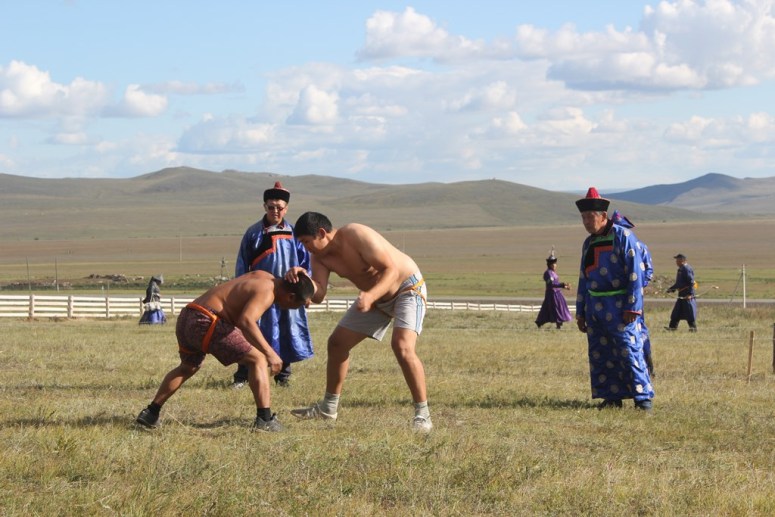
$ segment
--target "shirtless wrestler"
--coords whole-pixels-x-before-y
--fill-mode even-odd
[[[207,353],[211,354],[225,366],[237,363],[247,365],[249,372],[249,384],[258,410],[253,429],[267,431],[279,431],[284,429],[270,409],[270,391],[268,369],[275,375],[282,368],[282,361],[263,336],[256,323],[264,312],[274,303],[285,309],[293,309],[309,304],[314,291],[313,283],[309,277],[300,272],[296,275],[296,281],[292,282],[263,271],[253,271],[212,288],[189,304],[180,313],[175,327],[179,348],[180,364],[165,375],[151,404],[138,415],[136,422],[148,428],[157,428],[161,406],[191,377],[198,371]]]
[[[328,340],[328,356],[325,394],[322,400],[308,407],[292,410],[292,414],[298,418],[336,420],[338,412],[339,399],[348,370],[350,351],[366,338],[382,340],[392,319],[393,325],[391,346],[412,396],[415,408],[412,429],[421,432],[430,432],[432,425],[428,405],[424,367],[416,352],[416,342],[421,331],[426,308],[427,291],[422,275],[413,259],[396,248],[374,229],[354,222],[335,229],[325,215],[314,212],[306,212],[295,222],[294,235],[311,254],[312,279],[316,285],[312,301],[318,304],[324,300],[331,271],[351,281],[360,291],[356,299],[340,321]],[[293,283],[303,277],[303,268],[293,267],[284,277]]]

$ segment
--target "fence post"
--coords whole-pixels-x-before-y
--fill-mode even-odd
[[[110,318],[110,298],[107,296],[105,296],[105,312],[106,318]]]
[[[772,362],[773,369],[773,373],[775,373],[775,322],[773,325],[773,336],[772,340],[773,346],[773,364]]]
[[[34,318],[35,306],[35,298],[34,294],[30,294],[29,306],[28,311],[28,315],[29,319],[33,319]]]
[[[67,315],[68,319],[72,319],[74,316],[74,296],[69,294],[68,298],[67,311]]]
[[[750,330],[749,347],[748,359],[747,378],[747,382],[750,382],[752,373],[752,357],[755,332]]]

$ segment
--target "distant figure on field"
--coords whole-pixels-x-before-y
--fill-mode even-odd
[[[572,319],[566,300],[562,292],[563,289],[570,289],[570,284],[561,282],[556,271],[557,267],[557,259],[553,247],[550,254],[546,261],[547,269],[544,273],[543,278],[545,285],[545,295],[541,308],[535,321],[536,325],[540,328],[544,323],[554,323],[557,329],[561,329],[563,323]]]
[[[290,193],[280,182],[275,182],[274,187],[263,191],[263,207],[266,213],[260,220],[248,228],[243,237],[237,256],[235,268],[235,276],[239,276],[249,271],[267,271],[278,277],[283,277],[290,267],[302,267],[311,276],[309,252],[293,237],[293,226],[284,219],[288,209]],[[291,375],[291,364],[313,356],[313,346],[308,327],[306,310],[304,306],[291,310],[286,310],[274,305],[262,315],[259,327],[265,338],[282,359],[283,363],[282,369],[274,377],[275,383],[280,386],[288,387]],[[239,365],[233,377],[232,388],[243,388],[247,382],[248,372],[246,365]]]
[[[258,412],[252,429],[275,432],[284,428],[271,411],[270,404],[271,396],[267,366],[274,375],[282,369],[282,360],[265,339],[256,322],[274,303],[285,309],[297,308],[309,303],[314,291],[313,283],[301,267],[294,283],[262,271],[251,272],[214,287],[187,305],[179,314],[176,327],[180,364],[167,373],[162,381],[152,402],[138,414],[136,422],[148,428],[157,428],[161,407],[185,382],[197,372],[208,353],[212,355],[225,366],[235,363],[244,364],[248,369],[248,381]]]
[[[374,229],[360,224],[348,224],[336,229],[325,215],[307,211],[296,221],[294,232],[296,237],[312,255],[312,276],[316,289],[312,301],[318,304],[324,300],[331,272],[351,281],[360,291],[357,297],[328,339],[328,351],[325,395],[323,399],[311,406],[290,411],[297,418],[336,420],[339,400],[348,370],[350,351],[366,338],[381,340],[393,320],[391,347],[401,369],[414,401],[415,415],[412,424],[413,431],[431,432],[432,424],[428,407],[424,367],[416,352],[416,342],[421,331],[426,308],[426,287],[418,267],[413,259],[396,248]],[[304,273],[304,268],[292,267],[285,276],[293,282]]]
[[[591,187],[584,198],[575,201],[585,228],[589,234],[582,246],[579,281],[577,292],[576,317],[578,328],[587,335],[592,397],[604,399],[599,408],[621,408],[623,399],[634,399],[636,409],[651,411],[654,393],[643,352],[643,336],[642,325],[644,272],[638,238],[630,229],[614,224],[607,212],[610,201],[601,197],[595,188]]]
[[[639,244],[641,255],[641,260],[643,275],[643,288],[645,289],[652,280],[654,272],[652,259],[650,253],[646,244],[639,240]],[[653,379],[655,375],[651,346],[650,334],[645,322],[645,309],[641,315],[641,323],[643,334],[643,343],[644,357],[648,367],[650,377]],[[629,219],[617,210],[612,213],[611,218],[616,225],[631,229],[635,226]]]
[[[143,313],[138,324],[164,324],[167,320],[161,305],[160,286],[163,282],[163,275],[152,276],[147,287],[145,297],[142,302],[143,304]]]
[[[672,331],[676,330],[680,320],[686,320],[688,324],[690,332],[697,332],[696,320],[697,314],[697,308],[695,294],[695,278],[693,268],[688,264],[686,256],[682,252],[673,257],[678,268],[675,283],[667,289],[667,293],[677,292],[677,298],[672,311],[669,325],[666,329]]]

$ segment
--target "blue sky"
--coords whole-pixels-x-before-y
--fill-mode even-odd
[[[86,1],[0,1],[0,172],[33,177],[132,177],[179,164],[216,171],[231,169],[292,175],[317,174],[378,183],[452,182],[496,178],[551,190],[580,190],[594,184],[601,192],[685,181],[713,171],[741,178],[775,176],[775,0],[561,1],[344,1]]]

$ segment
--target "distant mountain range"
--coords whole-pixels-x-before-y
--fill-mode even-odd
[[[683,208],[703,213],[718,214],[740,214],[770,216],[775,214],[775,177],[763,178],[750,178],[740,179],[717,173],[710,173],[683,183],[651,186],[610,195],[614,199],[649,205],[658,205]]]
[[[279,180],[292,194],[289,219],[293,220],[305,210],[314,210],[327,214],[336,225],[357,221],[382,230],[519,226],[546,226],[577,223],[579,219],[574,202],[580,195],[545,190],[500,180],[394,185],[376,184],[319,175],[284,176],[270,173],[231,171],[216,172],[184,167],[175,167],[127,179],[96,179],[80,178],[46,179],[0,174],[0,239],[45,239],[150,237],[176,235],[240,235],[246,227],[262,216],[262,192]],[[613,201],[611,209],[618,208],[636,222],[707,220],[745,216],[775,217],[775,178],[741,180],[719,174],[709,174],[684,183],[661,185],[607,195]]]

